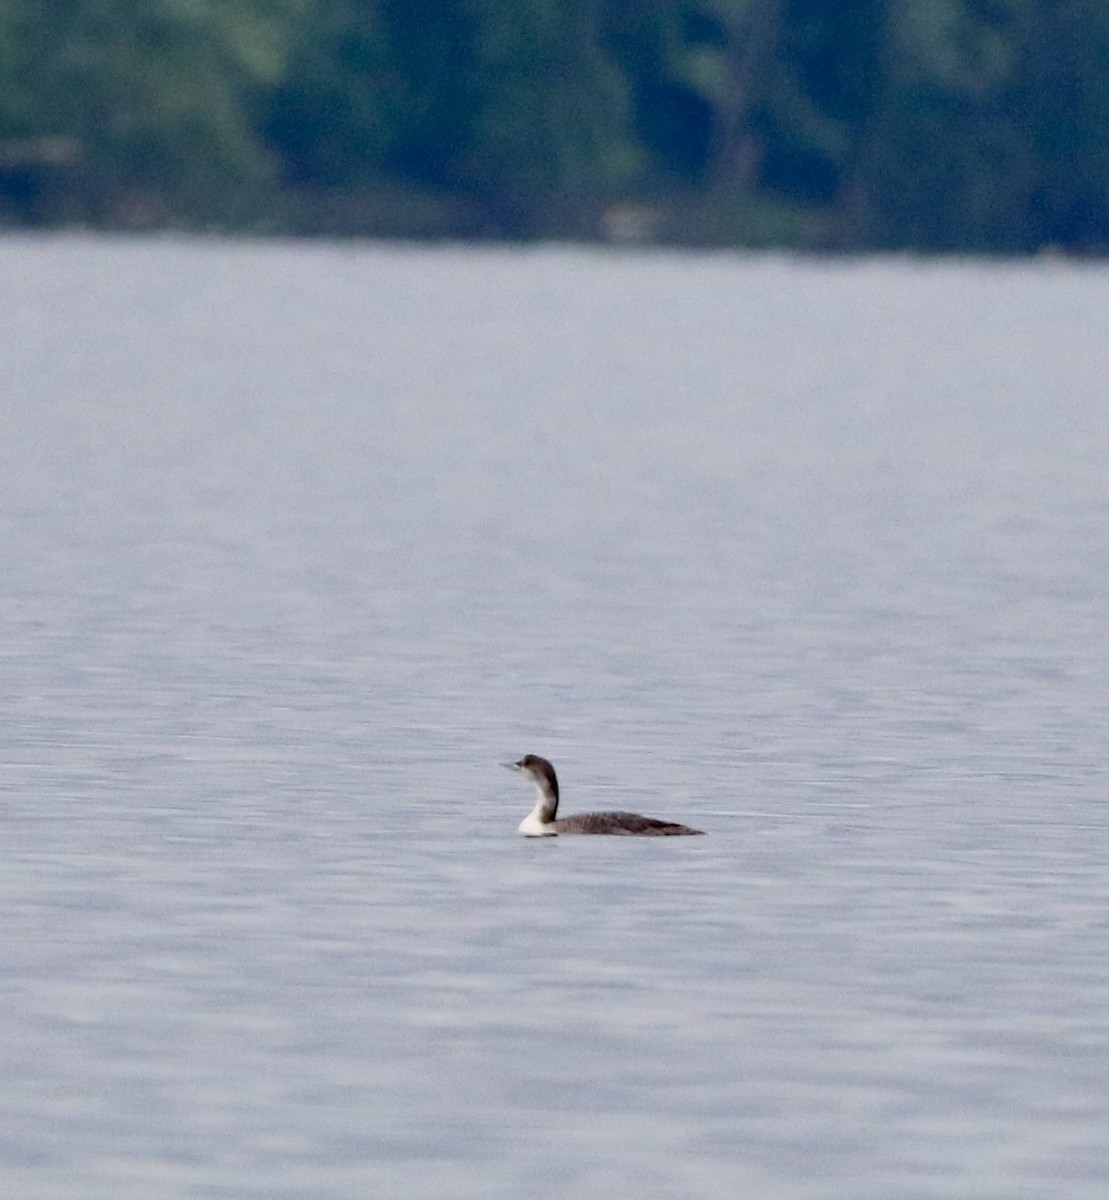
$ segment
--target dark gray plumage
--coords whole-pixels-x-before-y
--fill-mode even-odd
[[[535,783],[538,795],[535,807],[517,830],[526,836],[550,836],[562,833],[595,834],[626,836],[666,836],[703,835],[702,831],[681,824],[621,811],[581,813],[558,819],[559,787],[553,765],[542,757],[529,754],[517,762],[502,764],[507,768],[520,771]]]

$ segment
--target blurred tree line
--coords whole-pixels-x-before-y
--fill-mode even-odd
[[[12,226],[172,227],[405,236],[635,238],[692,244],[792,245],[834,249],[1029,252],[1045,247],[1092,253],[1109,247],[1109,4],[1104,0],[468,0],[0,0],[0,222]]]

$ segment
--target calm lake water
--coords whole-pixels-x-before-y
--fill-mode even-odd
[[[556,1200],[1104,1200],[1109,1179],[1109,268],[1046,263],[830,262],[720,255],[10,238],[0,244],[0,1194],[25,1200]],[[568,810],[624,807],[701,826],[697,839],[517,838],[531,788],[496,765],[531,751],[554,759]]]

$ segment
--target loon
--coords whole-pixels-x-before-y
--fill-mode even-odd
[[[549,760],[529,753],[517,762],[500,764],[509,769],[520,771],[536,785],[538,795],[534,809],[518,826],[518,832],[525,836],[553,836],[560,833],[654,836],[701,835],[702,831],[680,824],[620,811],[581,813],[558,819],[559,788],[554,768]]]

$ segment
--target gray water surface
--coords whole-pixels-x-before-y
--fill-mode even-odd
[[[1109,852],[1106,761],[1109,670],[1109,269],[1051,264],[832,263],[756,257],[91,240],[0,240],[0,1193],[25,1200],[197,1200],[210,1198],[932,1200],[1103,1200],[1109,1186]],[[702,839],[517,838],[531,791],[496,763],[531,751],[559,766],[566,808],[630,808],[706,828]]]

